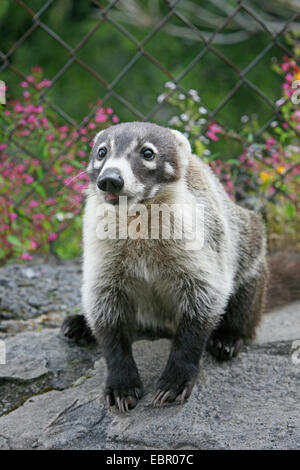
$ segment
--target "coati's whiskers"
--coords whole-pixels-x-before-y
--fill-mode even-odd
[[[77,178],[83,174],[87,174],[87,170],[83,170],[83,171],[76,175],[72,178],[69,180],[67,181],[69,182],[64,184],[67,186],[69,186],[71,183],[72,182],[77,179]]]

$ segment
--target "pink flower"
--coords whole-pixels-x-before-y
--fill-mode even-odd
[[[266,141],[266,148],[269,150],[271,146],[275,145],[276,144],[276,140],[272,137],[268,139],[266,139],[265,143]]]
[[[50,241],[54,240],[58,238],[58,235],[56,233],[52,232],[51,232],[48,237],[48,241]]]
[[[97,114],[94,119],[96,121],[94,122],[101,123],[106,122],[108,118],[107,115],[103,114]]]
[[[112,118],[112,122],[114,123],[118,123],[120,120],[118,116],[114,115]]]
[[[56,199],[52,198],[47,198],[45,201],[46,204],[49,205],[56,204]]]
[[[24,98],[26,98],[26,99],[30,97],[30,92],[28,91],[24,91],[23,94]]]
[[[29,184],[33,182],[34,180],[34,178],[30,175],[26,174],[24,175],[25,183],[25,184]]]
[[[80,132],[82,135],[86,135],[88,133],[87,129],[83,128],[82,129],[81,127]]]
[[[64,126],[59,127],[59,130],[63,133],[64,133],[68,132],[69,128],[67,125],[62,125]]]
[[[25,169],[26,167],[24,166],[26,165],[20,164],[15,167],[17,172],[22,173]]]
[[[64,164],[62,167],[65,173],[68,174],[72,174],[74,170],[74,167],[68,164]]]
[[[276,191],[274,187],[272,186],[271,185],[268,189],[268,193],[271,195],[273,195],[275,192]]]
[[[222,128],[214,122],[213,123],[209,125],[209,131],[213,132],[214,133],[218,133],[222,131]]]
[[[27,253],[23,253],[20,258],[23,260],[28,261],[32,260],[33,259],[31,255]]]
[[[32,217],[34,221],[37,220],[44,220],[46,218],[44,214],[40,213],[36,214],[35,213]]]
[[[79,157],[85,157],[86,156],[86,152],[83,150],[79,150],[77,153]]]
[[[286,82],[290,83],[292,82],[294,78],[292,74],[288,73],[285,77]]]
[[[45,87],[50,87],[52,85],[52,81],[47,79],[42,80],[38,85],[37,83],[37,86],[40,90],[41,89]]]
[[[38,248],[37,247],[37,242],[35,240],[31,240],[30,244],[32,249]]]
[[[34,77],[31,75],[30,75],[26,77],[27,82],[31,83],[34,82]]]
[[[218,141],[220,139],[211,131],[207,131],[206,134],[206,136],[210,138],[210,139],[214,141]]]
[[[12,223],[17,217],[17,214],[16,213],[13,213],[9,214],[9,217]]]
[[[24,88],[28,87],[28,83],[26,81],[22,81],[20,84],[22,88]]]
[[[44,128],[47,128],[48,126],[48,119],[46,117],[42,117],[40,120],[41,123]]]
[[[27,121],[29,123],[34,123],[37,119],[38,118],[34,115],[32,114],[28,116]]]
[[[109,106],[106,110],[107,114],[110,114],[108,115],[113,114],[113,109],[110,107]]]
[[[96,127],[96,125],[92,122],[90,122],[87,127],[90,129],[95,129]]]
[[[12,113],[8,110],[5,110],[4,113],[4,115],[8,115],[7,116],[11,114]]]
[[[43,106],[41,105],[37,106],[32,108],[34,108],[33,111],[37,113],[42,113],[43,111]]]
[[[14,108],[14,111],[17,112],[22,112],[24,111],[24,107],[19,103],[17,103]]]
[[[281,68],[283,72],[287,72],[289,68],[289,63],[285,62],[286,63],[281,64]]]
[[[49,141],[53,141],[55,138],[55,136],[52,132],[50,135],[49,133],[46,137],[46,140]]]
[[[39,203],[35,200],[33,200],[29,202],[29,207],[31,208],[35,208],[39,206]]]
[[[6,144],[0,144],[0,151],[3,150],[4,150],[9,146]]]

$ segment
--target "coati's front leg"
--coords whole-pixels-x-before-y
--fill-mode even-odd
[[[105,400],[109,406],[115,405],[122,413],[135,407],[142,394],[142,383],[132,353],[132,344],[134,332],[134,313],[133,308],[126,294],[119,285],[105,285],[104,282],[102,288],[89,286],[89,296],[84,290],[84,299],[88,298],[90,303],[85,303],[85,308],[88,313],[87,317],[96,339],[100,346],[106,361],[108,372],[105,389]]]
[[[103,351],[104,356],[106,360],[108,371],[108,375],[106,380],[105,395],[106,402],[110,406],[115,405],[122,413],[135,407],[138,401],[142,397],[143,391],[142,384],[137,367],[133,358],[131,345],[132,341],[130,330],[121,320],[115,325],[103,327],[95,329],[95,335]]]
[[[156,394],[153,401],[154,406],[158,405],[161,406],[166,402],[172,402],[178,397],[182,403],[189,397],[191,393],[196,380],[199,368],[199,363],[201,356],[211,332],[211,328],[207,325],[205,321],[195,318],[190,319],[186,314],[182,319],[177,329],[166,366],[158,382]]]
[[[163,403],[173,401],[178,397],[182,402],[189,397],[191,393],[196,380],[199,368],[199,362],[208,340],[218,321],[219,316],[222,311],[223,306],[222,295],[216,295],[216,290],[210,286],[196,280],[188,279],[184,284],[184,286],[179,295],[179,310],[180,320],[172,345],[169,357],[165,368],[158,382],[156,395],[153,401],[154,405],[163,405]]]

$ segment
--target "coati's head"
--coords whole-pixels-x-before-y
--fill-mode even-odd
[[[183,179],[191,151],[189,141],[179,132],[150,123],[136,122],[131,122],[113,126],[100,132],[96,135],[87,171],[91,181],[100,198],[111,204],[117,204],[120,196],[127,196],[129,202],[145,202],[156,197],[177,182]]]

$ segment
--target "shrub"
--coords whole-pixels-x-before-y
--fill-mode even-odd
[[[14,256],[26,260],[31,259],[34,252],[47,252],[49,247],[63,258],[78,255],[80,251],[80,235],[81,219],[77,216],[81,213],[83,194],[88,179],[84,169],[95,132],[119,120],[111,108],[101,107],[100,99],[96,107],[96,111],[93,119],[80,128],[75,125],[60,125],[57,121],[57,116],[46,103],[41,102],[40,93],[52,83],[42,76],[41,68],[34,68],[31,74],[20,85],[23,89],[23,99],[10,102],[5,106],[1,116],[0,145],[0,257],[2,261]]]

